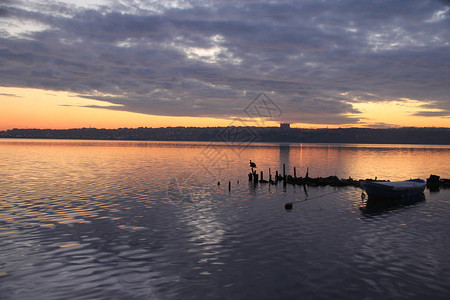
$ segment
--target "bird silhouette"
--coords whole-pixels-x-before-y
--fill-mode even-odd
[[[252,169],[257,168],[255,163],[250,160],[250,164],[252,175],[254,172],[254,170]]]

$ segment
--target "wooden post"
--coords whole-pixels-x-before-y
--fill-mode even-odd
[[[263,171],[260,171],[260,178],[261,176],[260,180],[263,180]]]
[[[278,179],[279,175],[277,170],[276,172],[275,179],[275,181],[278,181],[279,177]]]
[[[229,191],[231,191],[231,181],[229,181],[228,188]]]
[[[294,178],[297,178],[296,173],[296,167],[294,167]]]
[[[253,176],[254,180],[254,185],[257,185],[258,181],[258,174],[256,173],[255,172]]]
[[[253,174],[251,173],[248,174],[249,181],[252,181],[253,177]]]
[[[285,165],[283,162],[283,179],[286,175],[285,170]]]

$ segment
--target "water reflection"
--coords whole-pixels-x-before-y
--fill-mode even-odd
[[[423,194],[408,197],[406,198],[380,198],[372,199],[374,198],[369,198],[361,203],[361,207],[360,208],[363,214],[367,216],[376,215],[403,208],[415,205],[422,202],[426,201],[426,196],[422,193]]]
[[[219,252],[223,245],[222,244],[225,232],[225,227],[223,223],[219,221],[219,218],[216,214],[212,205],[202,205],[204,206],[186,208],[182,210],[183,215],[180,219],[185,221],[188,227],[189,237],[188,241],[196,245],[196,249],[198,249],[198,253],[201,257],[199,261],[201,263],[205,263],[218,260],[219,258]]]
[[[373,178],[395,180],[405,180],[411,178],[427,178],[431,174],[437,174],[444,178],[450,178],[450,170],[444,167],[450,156],[450,146],[387,145],[330,144],[254,144],[242,151],[242,157],[256,162],[259,168],[267,172],[268,168],[272,168],[272,173],[277,170],[282,174],[282,165],[286,163],[286,174],[293,174],[293,167],[296,167],[298,176],[305,174],[308,167],[312,177],[324,177],[335,175],[341,178],[349,178],[360,179]]]
[[[250,159],[258,164],[258,171],[282,171],[282,164],[286,163],[286,172],[291,175],[295,166],[299,176],[304,175],[308,166],[312,176],[352,176],[358,179],[383,174],[393,180],[407,176],[424,177],[431,173],[449,177],[450,148],[424,148],[388,146],[254,144],[240,150],[239,155],[220,144],[212,145],[232,158],[222,171],[220,187],[194,158],[202,154],[209,144],[197,143],[38,141],[0,142],[0,256],[2,260],[0,272],[0,299],[63,299],[109,299],[114,298],[147,299],[197,299],[202,297],[232,299],[255,298],[314,298],[331,299],[339,293],[339,297],[349,299],[383,298],[387,295],[407,295],[417,299],[422,295],[432,295],[443,299],[449,294],[448,271],[448,235],[446,229],[450,227],[447,211],[449,190],[431,194],[426,191],[427,200],[397,207],[383,206],[380,213],[369,203],[359,211],[359,188],[311,187],[310,200],[295,204],[290,214],[285,211],[284,203],[305,198],[303,189],[293,186],[247,185],[248,163]],[[216,166],[215,161],[206,157],[204,162]],[[227,187],[228,180],[234,182],[231,191]],[[187,193],[190,201],[181,201]],[[402,212],[389,215],[384,211]],[[401,209],[415,206],[419,209]]]
[[[283,166],[284,164],[285,168],[286,175],[290,174],[291,167],[290,164],[290,152],[291,146],[288,144],[280,144],[279,147],[279,169],[282,176],[283,174]]]

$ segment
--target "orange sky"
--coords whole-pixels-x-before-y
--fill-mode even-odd
[[[0,130],[16,128],[42,128],[61,129],[86,127],[107,128],[115,128],[126,127],[130,128],[141,127],[196,126],[200,127],[215,126],[229,126],[233,121],[229,119],[161,116],[141,114],[109,109],[107,108],[117,105],[99,101],[81,98],[73,93],[23,88],[0,87]],[[365,122],[357,125],[343,124],[339,125],[295,123],[291,126],[306,128],[372,126],[382,123],[394,126],[441,127],[450,127],[450,119],[437,117],[419,117],[410,115],[419,110],[420,101],[411,100],[407,101],[353,104],[355,108],[361,111]],[[104,106],[105,109],[82,107],[89,105]],[[265,126],[278,126],[278,122],[265,122]],[[242,124],[254,125],[249,119]]]

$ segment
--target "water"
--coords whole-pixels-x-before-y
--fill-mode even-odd
[[[290,175],[295,165],[298,176],[304,175],[308,166],[311,177],[335,175],[339,177],[359,179],[372,178],[399,180],[436,175],[450,179],[450,146],[372,145],[301,145],[255,144],[248,147],[231,147],[221,144],[197,143],[19,140],[0,140],[0,299],[275,299],[425,299],[448,299],[450,295],[450,242],[449,229],[450,190],[426,191],[424,201],[374,212],[361,209],[360,188],[311,187],[308,191],[311,200],[295,204],[292,211],[285,211],[283,203],[306,198],[302,187],[260,185],[256,188],[248,184],[249,160],[255,161],[268,178],[268,169],[282,171],[283,162]]]

